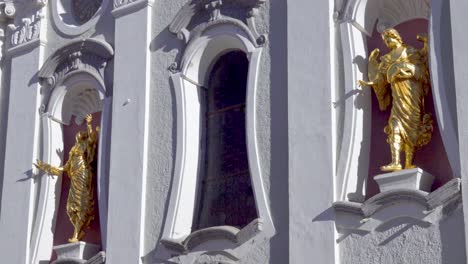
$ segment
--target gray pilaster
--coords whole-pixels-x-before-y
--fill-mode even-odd
[[[467,215],[468,209],[468,162],[468,132],[468,92],[467,88],[468,82],[468,76],[466,72],[466,67],[468,60],[468,37],[466,33],[466,10],[468,10],[468,2],[464,0],[452,0],[450,3],[451,29],[452,33],[454,73],[457,104],[458,127],[459,145],[461,165],[462,193],[465,230],[465,241],[468,235],[468,219]],[[466,251],[468,252],[467,243],[465,243]]]
[[[331,113],[332,105],[331,98],[330,21],[329,1],[292,0],[288,2],[288,98],[289,174],[289,231],[289,263],[301,264],[310,263],[334,263],[335,251],[333,214],[330,208],[333,202],[334,193],[332,151],[332,134]]]
[[[150,56],[149,51],[151,24],[151,1],[136,1],[116,7],[113,12],[116,19],[115,23],[114,94],[113,99],[109,181],[108,225],[107,234],[107,263],[141,263],[141,258],[144,247],[144,225],[147,166],[148,126],[150,79]]]
[[[32,163],[37,159],[39,128],[38,110],[40,103],[40,85],[38,84],[37,73],[41,66],[43,49],[38,40],[33,43],[26,43],[22,46],[13,48],[11,62],[10,88],[9,99],[8,122],[5,151],[5,159],[0,224],[0,256],[6,257],[4,261],[10,263],[29,263],[31,227],[33,223],[35,182],[32,178]]]

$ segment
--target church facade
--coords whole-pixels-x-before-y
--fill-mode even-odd
[[[0,5],[0,253],[1,263],[184,263],[294,263],[466,263],[468,194],[461,190],[468,188],[468,144],[467,85],[468,38],[465,33],[467,1],[460,0],[337,0],[331,1],[277,0],[1,0]],[[411,145],[401,129],[420,129],[423,115],[415,122],[409,116],[421,108],[428,114],[425,144]],[[402,133],[402,154],[411,147],[411,163],[398,167],[393,145]],[[396,103],[409,101],[408,113],[397,115]],[[402,87],[390,73],[393,66],[406,81]],[[378,89],[378,79],[387,81]],[[416,96],[415,87],[425,96]],[[380,167],[392,160],[391,167]]]

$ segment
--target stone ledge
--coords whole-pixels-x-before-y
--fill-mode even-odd
[[[335,212],[334,220],[336,228],[340,236],[337,240],[338,243],[351,234],[357,234],[363,236],[374,231],[382,230],[391,225],[396,221],[414,224],[423,227],[428,227],[442,220],[460,207],[461,199],[461,179],[455,178],[431,193],[416,190],[406,189],[399,189],[383,192],[369,199],[363,203],[344,201],[335,202],[332,206]]]
[[[201,229],[194,232],[187,236],[186,238],[178,240],[174,239],[162,239],[161,242],[167,248],[181,253],[185,253],[190,251],[194,248],[202,244],[211,240],[225,240],[230,242],[236,245],[242,244],[253,236],[257,232],[262,230],[262,220],[258,218],[255,219],[246,226],[240,230],[238,228],[230,226],[218,226]]]
[[[391,204],[399,202],[409,201],[413,201],[423,206],[428,210],[447,204],[461,195],[461,179],[455,178],[445,184],[429,194],[425,192],[416,190],[400,189],[392,190],[377,194],[363,203],[340,201],[334,203],[332,207],[333,207],[336,213],[350,213],[364,217],[369,217],[379,210]]]

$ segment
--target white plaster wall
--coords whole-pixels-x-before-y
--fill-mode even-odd
[[[8,120],[9,95],[10,91],[10,83],[9,79],[10,73],[10,64],[9,60],[3,60],[3,68],[0,74],[0,202],[2,198],[3,181],[4,173],[5,148],[6,144],[6,136]],[[0,206],[0,216],[1,214],[1,204]]]
[[[334,186],[332,148],[332,106],[331,97],[334,77],[330,67],[331,55],[330,49],[331,45],[330,29],[332,22],[331,1],[289,0],[288,4],[287,17],[288,34],[288,113],[289,161],[289,212],[290,216],[289,229],[289,263],[301,264],[312,263],[335,263],[335,249],[333,211],[330,207],[334,200]]]
[[[468,39],[466,33],[466,11],[468,7],[468,2],[461,0],[453,0],[447,5],[452,19],[451,24],[452,26],[451,31],[453,46],[454,83],[455,85],[456,101],[458,128],[458,132],[460,147],[460,160],[462,161],[461,168],[462,190],[468,190],[468,167],[466,162],[468,159],[468,114],[468,104],[465,103],[468,101],[468,92],[465,85],[468,83],[468,76],[466,73],[466,63],[468,60]],[[462,192],[463,200],[463,208],[465,212],[468,211],[468,192]],[[464,223],[464,227],[465,236],[468,237],[468,229],[466,225],[468,224],[468,219],[465,215]],[[466,249],[468,243],[465,246]]]
[[[375,231],[365,235],[352,234],[341,241],[340,246],[341,264],[370,263],[390,264],[399,263],[426,264],[457,264],[466,263],[465,244],[463,229],[463,212],[460,205],[458,209],[430,226],[426,227],[415,224],[401,223],[396,223],[383,230]]]
[[[286,43],[285,2],[278,0],[271,0],[260,8],[257,23],[258,32],[267,34],[269,39],[262,53],[257,92],[258,103],[257,108],[257,129],[263,180],[270,204],[273,221],[277,230],[277,234],[272,240],[260,247],[252,249],[251,253],[243,259],[240,263],[287,263],[288,237],[287,214],[288,210],[287,167],[287,122]],[[184,43],[166,29],[179,10],[188,1],[180,0],[162,0],[155,2],[153,17],[153,37],[150,47],[152,53],[150,109],[150,124],[149,133],[150,137],[148,178],[147,183],[147,203],[145,252],[148,257],[154,250],[161,236],[167,210],[169,194],[174,170],[176,152],[176,105],[174,89],[170,81],[170,73],[167,69],[174,60],[179,60],[184,50]]]

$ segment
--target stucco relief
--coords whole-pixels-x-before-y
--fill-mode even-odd
[[[13,19],[16,13],[16,9],[13,3],[14,2],[6,2],[2,1],[4,2],[0,2],[0,24],[6,25],[5,24],[11,19]],[[0,26],[0,63],[2,60],[4,52],[5,35],[5,31],[2,26],[1,28]]]
[[[40,30],[40,22],[43,17],[39,10],[38,12],[29,17],[23,18],[21,22],[23,22],[18,26],[13,24],[9,25],[9,28],[12,32],[10,42],[11,45],[14,46],[20,45],[25,43],[39,38]]]
[[[10,45],[11,48],[39,39],[41,25],[41,21],[44,17],[42,9],[47,3],[47,0],[34,0],[32,1],[18,1],[13,3],[9,2],[5,3],[5,7],[4,10],[6,17],[15,19],[8,26]]]

